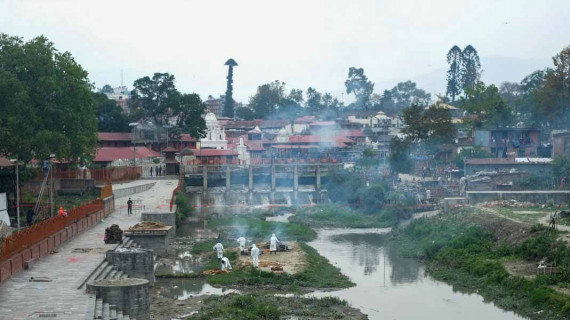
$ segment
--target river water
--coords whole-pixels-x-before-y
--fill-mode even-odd
[[[399,257],[391,250],[383,245],[382,235],[390,231],[390,229],[327,229],[318,231],[317,239],[309,243],[353,281],[357,286],[341,290],[324,292],[320,291],[309,294],[316,297],[335,296],[348,301],[352,306],[358,308],[371,319],[394,320],[430,319],[437,320],[480,320],[502,320],[525,319],[511,312],[507,312],[483,300],[481,296],[475,293],[463,293],[455,290],[448,284],[438,281],[427,275],[423,263],[419,260]],[[204,279],[157,279],[155,288],[163,295],[180,300],[184,300],[194,296],[214,294],[223,294],[236,291],[215,288],[207,284]],[[172,266],[166,266],[168,271],[176,273],[192,273],[201,271],[201,262],[199,258],[193,257],[188,252],[180,252],[178,260]]]
[[[353,287],[333,292],[317,292],[310,294],[317,297],[335,296],[348,301],[352,306],[358,308],[372,319],[392,320],[421,319],[453,320],[460,319],[464,320],[473,319],[498,320],[525,319],[511,312],[504,311],[490,303],[484,302],[482,297],[476,294],[467,294],[455,291],[448,284],[438,281],[427,275],[421,260],[402,258],[382,245],[381,233],[389,232],[389,229],[377,230],[355,229],[319,230],[317,239],[309,244],[336,266],[357,285]]]

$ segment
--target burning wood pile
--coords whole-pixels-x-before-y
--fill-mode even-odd
[[[122,240],[123,232],[119,227],[117,224],[114,224],[110,227],[106,228],[104,242],[107,244],[111,244],[122,243]]]
[[[281,241],[278,241],[277,244],[277,252],[283,252],[288,251],[290,250],[289,246],[285,243]],[[266,249],[270,249],[270,243],[269,241],[265,244],[264,248]]]
[[[132,231],[140,230],[159,229],[164,228],[167,226],[163,223],[159,222],[145,221],[147,222],[142,222],[128,228],[130,229],[127,230]]]

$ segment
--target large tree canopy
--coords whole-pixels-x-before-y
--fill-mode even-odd
[[[390,90],[385,90],[380,99],[379,100],[379,105],[374,107],[382,110],[388,114],[400,114],[404,109],[409,107],[413,104],[420,105],[427,105],[430,103],[431,97],[429,93],[417,87],[416,83],[408,80],[408,81],[398,83],[397,85]]]
[[[33,158],[43,159],[54,153],[57,158],[75,161],[79,158],[90,158],[97,143],[97,120],[94,110],[94,100],[87,72],[80,66],[68,52],[60,53],[44,35],[25,42],[21,38],[0,33],[0,154],[17,158],[25,162]]]
[[[192,136],[197,138],[203,136],[205,129],[205,122],[202,116],[206,109],[205,105],[197,94],[181,94],[176,88],[174,83],[175,79],[174,75],[167,73],[155,73],[151,79],[147,76],[139,79],[134,82],[134,88],[131,94],[131,100],[129,104],[132,120],[142,120],[152,121],[156,126],[176,125],[169,132],[169,136],[174,140],[180,137],[180,133],[188,133]]]
[[[94,97],[96,102],[95,107],[95,113],[99,121],[98,124],[98,132],[127,132],[130,130],[128,117],[123,113],[121,107],[117,106],[116,102],[108,98],[105,94],[101,93],[94,93]]]
[[[466,88],[465,93],[465,97],[461,97],[460,107],[464,110],[470,113],[473,117],[472,121],[475,127],[489,127],[506,126],[512,124],[512,114],[511,109],[503,99],[499,93],[499,89],[494,85],[486,86],[483,82],[479,81],[473,88]]]
[[[449,65],[449,69],[447,72],[447,82],[446,95],[451,98],[452,103],[461,93],[462,89],[462,80],[463,54],[460,48],[455,45],[450,50],[447,55],[447,61]]]
[[[348,78],[345,82],[346,92],[348,94],[354,94],[356,98],[356,102],[354,104],[356,108],[363,109],[367,110],[370,106],[370,98],[374,90],[374,83],[368,80],[367,76],[364,73],[364,69],[360,68],[350,67],[349,69]]]

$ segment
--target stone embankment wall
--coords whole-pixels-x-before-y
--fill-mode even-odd
[[[149,190],[153,187],[154,187],[155,183],[150,183],[146,184],[130,187],[113,190],[113,194],[115,198],[115,199],[129,196],[138,193],[143,192]]]
[[[529,202],[539,204],[545,204],[549,203],[560,204],[566,204],[570,202],[570,191],[557,190],[555,191],[467,191],[466,194],[468,199],[468,203],[472,205],[475,204],[493,201],[504,200],[515,200],[521,202]]]

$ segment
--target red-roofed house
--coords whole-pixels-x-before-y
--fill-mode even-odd
[[[163,158],[164,156],[160,153],[145,147],[136,147],[135,151],[133,147],[105,147],[97,149],[95,158],[93,160],[94,163],[104,166],[123,166],[128,164],[132,164],[133,159],[136,159],[137,165],[151,164],[154,158]]]

